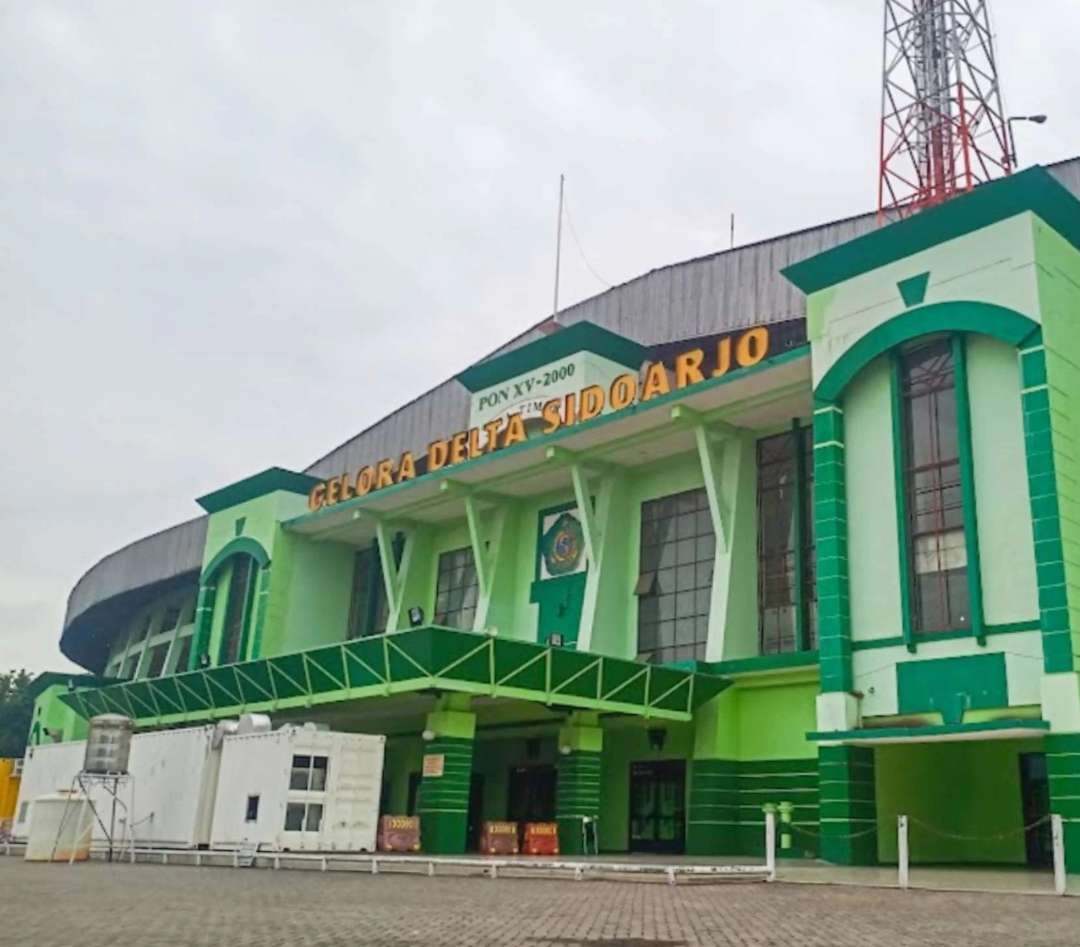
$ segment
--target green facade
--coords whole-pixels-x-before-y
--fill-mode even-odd
[[[128,713],[147,729],[257,712],[388,736],[383,812],[419,814],[427,851],[465,852],[483,820],[555,821],[564,853],[580,853],[594,831],[600,850],[760,857],[767,810],[778,813],[780,855],[858,865],[896,859],[896,816],[909,815],[914,862],[1035,863],[1049,813],[1063,816],[1070,871],[1080,870],[1080,636],[1080,366],[1080,204],[1037,168],[831,250],[786,271],[807,296],[806,344],[677,388],[613,411],[314,510],[306,502],[313,479],[274,468],[202,498],[209,526],[199,576],[146,599],[99,634],[98,680],[42,693],[41,714],[68,714],[64,738],[78,736],[75,721],[103,711]],[[903,365],[910,352],[935,339],[949,352],[955,421],[955,526],[931,548],[922,541]],[[552,343],[544,339],[465,378],[484,391],[544,362]],[[774,502],[765,494],[767,446],[811,428],[809,453],[798,450]],[[960,572],[965,580],[948,604],[951,627],[928,627],[927,572]],[[766,502],[782,512],[790,566],[777,591]],[[651,358],[649,350],[581,329],[574,337],[626,359]]]

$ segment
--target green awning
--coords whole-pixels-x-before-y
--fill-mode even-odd
[[[687,722],[696,708],[722,691],[729,682],[722,677],[465,631],[430,626],[344,642],[300,652],[168,676],[89,688],[77,688],[61,699],[85,718],[101,713],[120,713],[133,717],[140,727],[202,722],[249,712],[272,712],[432,689],[539,702],[559,706]]]

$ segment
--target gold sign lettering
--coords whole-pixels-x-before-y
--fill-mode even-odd
[[[660,361],[647,363],[642,374],[627,372],[615,378],[608,389],[595,385],[546,401],[541,409],[542,433],[546,435],[565,427],[587,422],[599,417],[605,410],[620,411],[705,381],[705,350],[694,347],[674,357],[674,386],[668,368]],[[518,412],[429,443],[427,451],[427,472],[437,471],[527,441],[524,420]],[[397,461],[387,458],[362,468],[352,477],[346,473],[315,485],[309,493],[309,508],[314,511],[413,479],[417,476],[416,463],[411,452],[405,451]],[[756,365],[769,355],[770,337],[768,326],[757,326],[719,339],[716,343],[715,363],[711,373],[712,378],[722,377],[732,370]]]

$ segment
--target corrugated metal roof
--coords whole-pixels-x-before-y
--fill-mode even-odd
[[[563,326],[585,319],[648,346],[760,324],[779,322],[805,315],[805,297],[780,274],[782,268],[872,230],[876,224],[874,213],[840,220],[703,257],[661,267],[565,309],[557,317]],[[312,463],[304,472],[320,477],[335,475],[380,458],[399,454],[406,449],[422,454],[432,440],[468,425],[469,394],[452,378],[426,392]],[[69,599],[64,628],[97,604],[140,587],[166,581],[200,567],[206,525],[204,518],[190,521],[128,545],[97,563],[78,581]],[[1072,193],[1080,195],[1080,156],[1047,167]],[[543,337],[549,316],[491,353],[488,359]]]

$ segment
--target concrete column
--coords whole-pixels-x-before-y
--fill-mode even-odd
[[[417,808],[421,821],[421,844],[424,851],[436,854],[461,854],[465,852],[475,730],[475,715],[470,709],[469,695],[451,694],[441,697],[436,708],[426,719],[423,775],[419,790]]]
[[[560,730],[558,736],[558,761],[556,807],[556,820],[558,825],[560,853],[574,855],[583,853],[583,820],[592,819],[594,827],[600,816],[601,758],[603,743],[603,731],[599,724],[599,714],[592,712],[575,712]]]
[[[1080,733],[1050,733],[1045,740],[1050,796],[1050,811],[1062,817],[1066,872],[1072,874],[1080,873]]]
[[[877,863],[876,804],[873,749],[865,747],[835,745],[820,747],[819,754],[820,855],[825,860],[844,865],[869,865]]]

